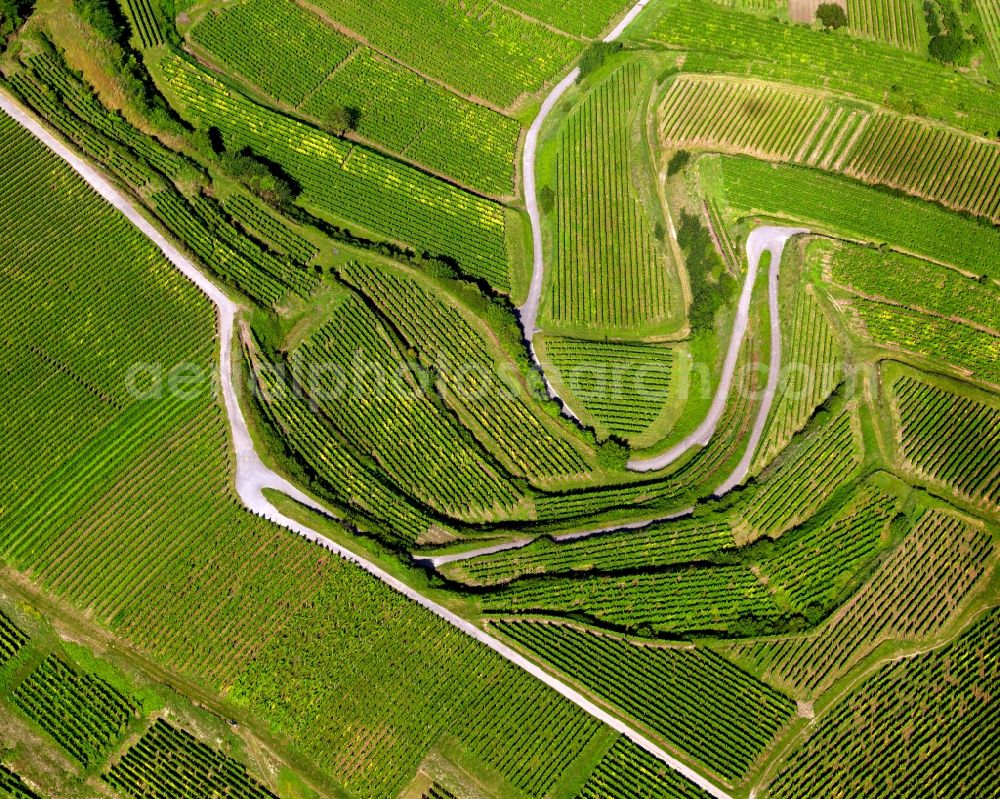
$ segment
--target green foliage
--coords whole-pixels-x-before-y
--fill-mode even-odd
[[[848,21],[847,15],[844,9],[840,4],[833,2],[825,2],[819,4],[816,11],[816,17],[825,28],[830,29],[838,29],[847,25]]]
[[[670,159],[667,165],[667,175],[672,176],[681,172],[688,163],[690,159],[690,152],[686,150],[677,150]]]
[[[256,156],[250,148],[244,148],[237,153],[225,152],[218,155],[218,163],[225,172],[245,185],[250,191],[271,205],[279,209],[290,205],[300,192],[300,188],[278,165]]]
[[[0,0],[0,37],[7,37],[22,25],[32,12],[34,4],[32,0]]]
[[[678,245],[684,250],[691,294],[691,303],[689,311],[689,322],[693,335],[713,328],[716,314],[736,289],[736,283],[726,270],[712,240],[709,230],[698,215],[682,210],[677,232]]]
[[[972,42],[967,39],[960,17],[951,0],[925,0],[923,5],[928,31],[931,37],[928,43],[928,52],[931,57],[948,64],[967,64],[972,53]],[[942,12],[938,17],[938,10]]]
[[[34,791],[29,788],[19,776],[4,765],[0,764],[0,794],[11,799],[42,799]]]
[[[578,799],[632,799],[638,795],[646,799],[707,799],[710,795],[624,737],[619,737],[597,766],[578,795]]]
[[[606,63],[611,58],[622,50],[624,45],[619,41],[611,42],[595,42],[587,46],[580,58],[578,66],[579,70],[577,82],[581,82],[588,76]]]
[[[118,43],[127,37],[127,29],[124,21],[120,15],[118,7],[108,0],[73,0],[73,5],[83,19],[89,23],[101,36]]]
[[[603,469],[611,471],[620,470],[624,469],[630,454],[630,450],[627,443],[613,436],[598,444],[597,452],[598,462]]]

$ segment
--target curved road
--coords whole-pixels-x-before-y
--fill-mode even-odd
[[[12,98],[0,89],[0,108],[68,164],[103,198],[118,210],[158,247],[168,259],[212,301],[218,310],[220,341],[220,372],[224,403],[231,428],[236,456],[236,489],[241,501],[249,510],[322,546],[359,567],[536,678],[592,716],[618,732],[717,799],[733,799],[730,795],[672,756],[643,735],[507,645],[441,605],[426,597],[381,568],[308,527],[282,514],[263,494],[265,487],[280,491],[318,511],[332,516],[313,500],[263,464],[255,449],[238,402],[232,375],[232,345],[234,322],[238,306],[201,273],[198,268],[152,226],[130,201],[93,168],[49,132]]]

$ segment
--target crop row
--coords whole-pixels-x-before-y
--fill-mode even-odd
[[[900,424],[900,449],[906,465],[922,477],[947,486],[969,501],[983,504],[995,510],[1000,508],[1000,409],[905,376],[893,384],[892,391]]]
[[[979,13],[986,44],[995,64],[1000,68],[1000,5],[993,0],[975,0],[974,5]]]
[[[794,312],[790,321],[783,319],[783,360],[788,366],[779,386],[756,457],[756,464],[766,464],[785,448],[795,434],[802,430],[818,406],[827,400],[840,380],[842,372],[842,351],[831,325],[812,290],[808,289],[796,295]]]
[[[916,0],[847,0],[847,17],[850,30],[865,37],[888,43],[915,52],[919,51],[926,38],[925,23],[920,5]]]
[[[11,701],[27,716],[35,722],[71,756],[85,767],[101,762],[112,746],[121,738],[136,709],[136,703],[93,674],[80,674],[56,655],[50,655],[11,693]]]
[[[485,519],[508,515],[523,499],[449,415],[437,406],[421,387],[373,312],[353,295],[342,302],[329,320],[295,352],[293,366],[302,375],[306,390],[316,409],[338,428],[343,437],[366,452],[370,452],[398,486],[442,512],[465,518]]]
[[[671,288],[663,254],[659,251],[651,227],[632,182],[632,162],[629,154],[631,120],[642,78],[641,66],[634,63],[624,66],[597,87],[565,122],[556,167],[556,241],[555,256],[544,308],[554,327],[584,327],[604,332],[629,329],[664,320],[669,312]]]
[[[674,349],[670,346],[636,343],[589,341],[567,338],[547,337],[544,341],[545,354],[558,380],[583,407],[575,409],[588,413],[612,434],[628,437],[640,434],[654,422],[664,409],[669,396],[673,366]]]
[[[926,358],[945,362],[994,384],[1000,384],[1000,336],[989,333],[949,319],[922,313],[902,307],[855,297],[850,305],[868,337],[878,344],[907,351]]]
[[[183,796],[224,796],[230,799],[278,799],[273,793],[262,786],[248,774],[244,765],[199,741],[187,731],[175,728],[162,719],[157,719],[147,732],[122,757],[104,777],[110,786],[137,799],[172,799]]]
[[[850,180],[799,167],[772,165],[745,157],[722,157],[726,197],[734,208],[815,223],[821,229],[832,230],[875,242],[885,242],[942,263],[951,264],[974,274],[1000,279],[1000,263],[992,254],[1000,250],[1000,231],[994,226],[968,219],[925,202],[897,196]]]
[[[356,146],[256,104],[235,93],[188,61],[172,56],[163,59],[164,74],[193,117],[205,126],[218,126],[231,147],[250,146],[255,153],[274,159],[302,186],[305,199],[327,213],[350,220],[383,235],[437,255],[447,255],[457,260],[460,269],[486,279],[501,290],[509,290],[503,206],[470,194],[437,179],[364,148]]]
[[[372,45],[415,70],[444,82],[461,94],[470,94],[506,108],[522,94],[535,90],[559,72],[581,50],[581,43],[522,16],[491,0],[318,0],[317,6],[340,24]]]
[[[0,668],[15,657],[28,640],[28,636],[7,614],[0,610]]]
[[[508,550],[448,564],[441,569],[448,577],[472,584],[485,585],[504,583],[527,575],[603,572],[659,567],[702,560],[733,546],[733,539],[729,524],[721,521],[682,521],[655,523],[639,530],[592,535],[564,541],[540,539],[520,549]]]
[[[766,680],[799,694],[815,695],[823,691],[884,640],[911,640],[928,638],[942,631],[952,620],[990,564],[995,546],[990,536],[980,528],[960,518],[941,511],[928,511],[890,555],[882,560],[857,594],[814,635],[744,644],[736,648],[737,661],[753,664]]]
[[[724,658],[707,649],[638,645],[631,642],[561,624],[528,622],[493,622],[494,627],[645,725],[671,744],[731,781],[742,778],[781,728],[794,716],[795,706],[791,700],[727,662]]]
[[[634,799],[639,796],[645,799],[708,799],[709,795],[673,770],[624,737],[619,737],[600,761],[575,799]]]
[[[2,764],[0,764],[0,794],[10,799],[43,799],[23,782],[20,776]]]
[[[774,799],[798,799],[833,796],[892,796],[901,799],[922,799],[930,789],[939,796],[966,797],[989,795],[1000,777],[995,743],[988,731],[996,728],[998,717],[995,687],[1000,681],[1000,611],[994,608],[984,614],[955,641],[942,648],[890,662],[870,676],[814,724],[804,742],[792,754],[763,794]]]
[[[748,507],[741,510],[739,520],[735,522],[734,532],[738,541],[752,540],[764,535],[775,538],[810,517],[861,462],[855,441],[851,414],[844,410],[821,428],[790,448],[768,470],[766,479]]]
[[[293,106],[301,103],[356,47],[356,43],[340,34],[291,0],[251,0],[209,11],[190,34],[194,40],[248,81],[280,100]]]
[[[314,244],[302,237],[257,204],[242,195],[236,194],[225,201],[224,210],[236,223],[252,236],[263,239],[276,247],[298,264],[307,265],[320,251]]]
[[[583,475],[589,470],[581,455],[565,440],[553,434],[537,416],[521,391],[503,382],[503,374],[487,340],[465,314],[412,279],[373,265],[354,263],[344,269],[344,277],[370,299],[411,348],[417,351],[426,365],[434,368],[446,389],[445,398],[471,417],[473,430],[495,454],[521,473],[532,478],[570,477]]]
[[[133,29],[142,48],[148,48],[163,44],[164,39],[157,18],[150,0],[126,0],[125,5],[131,18]]]

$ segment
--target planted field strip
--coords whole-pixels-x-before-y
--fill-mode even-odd
[[[737,209],[811,222],[819,229],[833,230],[875,242],[885,242],[940,262],[954,265],[971,273],[1000,279],[1000,263],[993,255],[1000,250],[1000,230],[991,225],[971,220],[924,202],[892,195],[854,181],[798,167],[771,165],[751,158],[723,156],[722,163],[726,195],[730,205]]]
[[[686,569],[660,573],[614,576],[596,576],[584,580],[567,577],[524,578],[500,590],[482,596],[483,610],[495,614],[535,612],[584,616],[597,623],[628,630],[643,628],[672,636],[725,631],[742,617],[751,615],[761,622],[775,619],[781,614],[769,589],[761,583],[748,567],[739,565]]]
[[[588,341],[566,338],[547,337],[544,344],[545,352],[561,383],[578,403],[571,402],[571,406],[587,413],[613,434],[628,438],[642,433],[659,417],[669,397],[674,351],[670,346],[650,344]]]
[[[134,33],[143,49],[161,45],[164,41],[160,26],[150,0],[126,0],[123,4],[127,10],[132,23]]]
[[[984,35],[986,39],[986,45],[995,65],[1000,69],[1000,2],[996,0],[975,0],[974,4],[979,13]]]
[[[295,232],[255,202],[241,195],[233,195],[223,203],[225,212],[249,234],[273,245],[297,263],[306,265],[319,253],[319,248]]]
[[[370,454],[400,488],[441,512],[452,516],[482,521],[507,517],[524,498],[494,467],[453,418],[431,400],[408,367],[375,314],[359,299],[351,295],[341,303],[329,320],[294,353],[292,362],[294,375],[301,375],[300,381],[317,410],[339,430],[341,440],[352,441],[364,454]]]
[[[850,306],[868,337],[876,343],[890,348],[904,350],[926,358],[950,364],[962,371],[994,384],[1000,384],[1000,337],[957,322],[862,298],[855,298]]]
[[[547,494],[535,499],[538,516],[543,519],[581,519],[590,524],[598,514],[617,507],[677,510],[682,501],[693,501],[696,497],[716,488],[726,476],[719,472],[741,451],[753,421],[755,398],[763,385],[762,371],[749,367],[761,359],[761,337],[751,329],[740,351],[736,374],[742,382],[735,383],[724,413],[709,444],[699,450],[677,471],[664,478],[645,480],[623,486]]]
[[[520,129],[518,122],[497,112],[464,99],[366,48],[361,48],[350,60],[335,71],[301,107],[303,112],[321,121],[328,118],[332,109],[345,106],[360,111],[355,130],[361,135],[413,160],[453,177],[461,183],[490,194],[509,195],[514,192],[514,165]]]
[[[436,783],[434,783],[422,792],[421,799],[459,799],[458,796],[442,786]]]
[[[802,531],[790,534],[785,546],[777,548],[774,554],[760,562],[759,567],[770,585],[777,587],[793,608],[806,615],[832,607],[885,544],[890,523],[896,514],[899,503],[898,499],[871,485],[865,485],[835,514],[824,522],[807,524]]]
[[[157,719],[150,729],[125,754],[103,778],[114,788],[137,799],[175,799],[181,796],[223,796],[232,799],[277,799],[274,794],[249,775],[246,766],[199,741],[185,730],[174,728],[162,719]]]
[[[865,183],[886,186],[991,220],[1000,222],[1000,144],[911,118],[837,101],[809,91],[779,84],[749,83],[731,78],[681,75],[673,80],[658,108],[660,137],[665,146],[737,151],[763,159],[792,162],[842,172]]]
[[[842,169],[850,176],[867,182],[887,186],[939,202],[953,209],[968,212],[1000,224],[1000,144],[983,138],[973,137],[939,126],[928,124],[916,119],[878,112],[860,134]]]
[[[277,99],[296,106],[325,79],[356,47],[356,42],[341,35],[291,0],[243,0],[238,3],[209,11],[191,32],[192,38],[238,75]]]
[[[576,799],[650,799],[708,799],[709,794],[685,779],[624,737],[619,737],[601,760],[577,795]]]
[[[812,516],[861,463],[850,411],[842,411],[828,423],[789,450],[765,472],[765,480],[747,508],[741,510],[734,522],[734,534],[738,542],[746,542],[763,536],[776,537]]]
[[[427,613],[360,571],[347,565],[338,567],[312,605],[293,617],[280,640],[276,637],[234,683],[231,694],[250,711],[268,716],[267,708],[289,708],[278,717],[277,731],[297,742],[297,748],[357,796],[396,796],[407,785],[428,751],[444,735],[459,741],[468,753],[503,773],[516,788],[535,799],[545,796],[602,727],[600,723],[515,666],[493,654],[434,615]],[[323,724],[324,737],[315,736],[316,724]]]
[[[608,27],[613,18],[631,5],[625,0],[600,0],[582,5],[570,0],[505,0],[503,5],[524,12],[532,17],[573,35],[595,38]]]
[[[269,110],[227,90],[221,83],[183,59],[168,56],[163,62],[163,71],[191,114],[203,125],[219,126],[231,147],[250,146],[255,152],[278,161],[303,187],[305,201],[327,212],[358,223],[389,238],[456,259],[462,271],[487,279],[499,290],[509,290],[503,207],[465,192],[428,175]]]
[[[824,98],[816,93],[784,86],[753,83],[733,79],[684,75],[675,78],[661,101],[658,111],[659,130],[662,140],[671,146],[714,148],[720,146],[740,150],[758,157],[779,160],[792,160],[826,110]]]
[[[583,47],[580,42],[552,31],[489,0],[316,0],[316,5],[337,22],[365,39],[373,46],[417,71],[442,81],[461,93],[471,94],[500,106],[508,106],[522,93],[536,90],[572,60]]]
[[[2,667],[16,656],[29,639],[28,635],[12,620],[2,611],[0,611],[0,667]]]
[[[1,763],[0,766],[0,795],[8,799],[41,799],[41,797],[25,784],[23,780],[15,773]]]
[[[562,542],[542,538],[524,547],[451,563],[440,568],[449,578],[476,585],[495,585],[530,575],[626,571],[660,567],[703,560],[735,545],[728,522],[680,520],[653,524],[640,530],[598,534]]]
[[[934,63],[922,55],[876,43],[859,40],[845,43],[842,38],[763,16],[739,12],[699,0],[680,0],[664,7],[649,38],[687,52],[684,68],[688,72],[737,72],[751,78],[784,81],[818,89],[849,93],[873,103],[907,108],[916,99],[925,115],[977,134],[997,129],[995,89],[954,71],[953,67]],[[906,75],[905,85],[900,87],[899,75]]]
[[[914,52],[920,51],[927,36],[923,12],[918,0],[847,0],[847,16],[849,29],[852,33],[883,42]]]
[[[546,328],[583,327],[605,332],[630,329],[666,320],[670,310],[670,287],[664,255],[658,251],[651,226],[636,195],[629,158],[631,121],[642,77],[640,64],[632,63],[622,67],[598,86],[565,122],[556,167],[556,252],[543,312],[551,321]]]
[[[397,546],[410,546],[426,533],[431,524],[430,519],[414,507],[390,485],[380,480],[372,465],[362,462],[318,414],[310,401],[283,379],[278,368],[260,362],[257,352],[247,351],[254,366],[254,375],[261,398],[259,402],[267,418],[290,450],[314,471],[322,483],[341,505],[361,512],[380,525],[381,538]]]
[[[946,487],[968,501],[996,510],[1000,509],[1000,408],[977,401],[904,375],[893,384],[892,391],[896,416],[899,422],[899,448],[906,467],[924,479]]]
[[[835,249],[828,255],[824,254],[829,278],[846,288],[865,295],[881,298],[962,321],[1000,331],[1000,290],[991,282],[975,280],[955,271],[925,260],[893,252],[884,252],[874,248],[845,245]]]
[[[709,649],[646,646],[561,624],[497,621],[492,626],[646,726],[665,741],[731,781],[742,778],[780,730],[794,716],[796,706],[790,699],[730,664]]]
[[[929,638],[941,632],[952,620],[990,564],[995,546],[989,534],[961,519],[940,511],[927,512],[889,557],[883,559],[859,592],[815,635],[737,645],[730,650],[737,663],[746,664],[767,681],[799,695],[814,696],[821,693],[884,640],[913,640]]]
[[[763,465],[769,462],[788,445],[794,435],[802,430],[817,408],[828,399],[842,378],[843,353],[831,325],[812,290],[808,289],[796,296],[795,307],[791,320],[783,319],[783,358],[786,366],[756,457],[756,463]]]
[[[798,799],[815,796],[891,796],[903,799],[920,799],[926,796],[929,784],[939,796],[985,796],[993,792],[1000,779],[1000,766],[988,731],[1000,724],[1000,711],[994,691],[1000,679],[1000,612],[995,608],[986,613],[953,643],[913,657],[895,660],[871,675],[816,723],[803,743],[795,750],[767,788],[766,796],[776,799]]]
[[[0,117],[0,212],[5,220],[3,249],[0,253],[0,271],[6,279],[0,285],[0,324],[4,339],[17,341],[69,376],[111,408],[120,410],[133,401],[125,377],[134,364],[150,362],[150,351],[157,353],[156,361],[168,369],[183,361],[210,362],[212,318],[186,283],[134,227],[106,205],[64,165],[53,163],[44,147],[5,115]],[[162,309],[158,313],[134,314],[136,305]],[[103,343],[98,350],[92,343],[97,338]],[[80,277],[85,264],[88,279]],[[99,302],[103,313],[92,310]]]
[[[407,344],[419,353],[426,365],[436,365],[437,378],[445,388],[445,400],[470,417],[472,433],[492,452],[521,473],[535,479],[582,476],[590,470],[583,458],[569,442],[551,432],[535,413],[523,391],[512,391],[501,379],[501,367],[492,348],[496,346],[465,314],[412,279],[369,264],[355,263],[343,268],[343,277],[369,298]]]
[[[135,701],[125,696],[103,680],[91,674],[81,674],[55,655],[50,655],[14,690],[10,697],[13,704],[50,736],[72,757],[86,768],[102,762],[113,746],[122,736],[136,709]]]

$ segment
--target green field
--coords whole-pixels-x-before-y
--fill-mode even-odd
[[[920,4],[912,0],[848,0],[847,7],[848,24],[852,33],[912,51],[920,51],[925,46],[927,35],[923,12]]]

